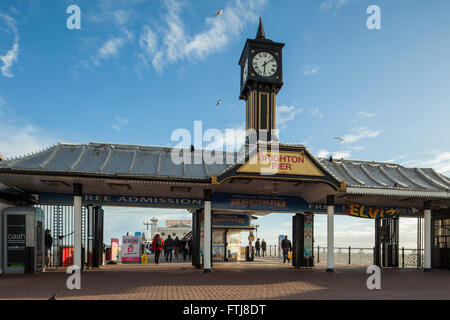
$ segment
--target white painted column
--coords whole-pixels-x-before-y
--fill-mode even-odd
[[[211,190],[205,190],[204,197],[204,247],[203,245],[204,251],[204,272],[211,272],[211,247],[212,241],[211,237],[212,229],[212,223],[211,200]]]
[[[73,184],[74,190],[74,265],[78,266],[81,270],[82,264],[82,260],[81,262],[82,256],[82,184]]]
[[[334,197],[333,195],[329,195],[328,197],[327,195],[327,272],[333,272],[334,270]]]
[[[431,202],[427,200],[424,204],[424,271],[431,271],[431,243],[432,239],[431,230]]]

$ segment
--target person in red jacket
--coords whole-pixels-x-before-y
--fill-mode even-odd
[[[159,234],[156,234],[152,241],[153,250],[155,255],[155,263],[158,264],[159,264],[159,258],[161,251],[162,249],[163,251],[164,243],[163,239],[160,236]]]

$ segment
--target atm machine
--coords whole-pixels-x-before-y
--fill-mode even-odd
[[[41,208],[32,208],[13,207],[2,210],[2,225],[3,223],[2,238],[3,270],[5,274],[26,273],[34,273],[43,271],[45,260],[45,254],[44,225],[45,215]]]

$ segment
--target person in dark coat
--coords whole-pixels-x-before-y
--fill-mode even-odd
[[[260,241],[260,239],[258,238],[255,244],[255,253],[257,257],[260,257],[261,256],[260,253],[261,246]]]
[[[50,263],[50,254],[53,242],[53,238],[51,235],[51,230],[47,229],[45,231],[45,262],[46,268],[48,268]]]
[[[290,262],[290,260],[288,256],[289,252],[292,251],[292,247],[291,242],[292,241],[288,240],[288,236],[286,235],[285,234],[285,238],[282,240],[281,245],[283,252],[283,263],[287,262],[286,261]]]
[[[178,237],[177,235],[174,241],[174,246],[175,252],[174,250],[175,256],[175,258],[178,258],[182,248],[181,245],[181,241]]]
[[[164,242],[162,238],[161,238],[159,234],[156,234],[152,241],[153,253],[154,251],[155,257],[155,263],[158,264],[159,264],[159,258],[160,254],[164,247]]]
[[[186,261],[187,256],[189,249],[188,242],[184,239],[180,241],[181,245],[181,251],[183,256],[183,260]]]
[[[191,259],[192,253],[192,247],[193,249],[192,244],[192,238],[188,240],[188,249],[189,259]]]
[[[175,246],[175,242],[174,241],[171,237],[171,235],[168,235],[168,237],[165,242],[166,250],[167,250],[166,261],[169,261],[169,258],[171,263],[172,261],[172,253]]]
[[[263,258],[265,256],[266,248],[267,250],[267,245],[264,239],[263,239],[261,243],[262,255]]]

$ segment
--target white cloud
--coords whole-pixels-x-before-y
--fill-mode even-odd
[[[430,152],[428,157],[417,160],[411,160],[401,163],[406,166],[409,166],[425,168],[432,168],[441,173],[449,177],[450,177],[450,151],[441,152],[437,151],[432,151],[434,152]]]
[[[0,13],[0,22],[3,22],[6,26],[6,31],[14,33],[14,40],[12,48],[4,55],[0,55],[0,59],[2,63],[0,70],[4,77],[11,78],[15,75],[11,72],[11,68],[18,59],[19,51],[19,35],[16,20],[10,16],[2,13]]]
[[[280,129],[284,129],[287,125],[285,123],[289,121],[294,120],[296,115],[302,112],[303,110],[299,108],[298,109],[293,106],[279,105],[281,106],[277,106],[277,112],[276,117],[277,125]]]
[[[374,113],[363,112],[359,112],[356,115],[358,120],[359,119],[364,119],[374,117],[377,115]]]
[[[319,66],[311,65],[307,65],[302,68],[302,70],[304,75],[307,76],[313,75],[317,73],[319,73],[318,72],[320,68]]]
[[[333,9],[337,10],[350,3],[350,0],[325,0],[327,1],[323,1],[320,5],[320,9],[323,10],[329,10]]]
[[[144,25],[142,29],[142,32],[140,36],[139,43],[140,47],[149,55],[154,53],[157,49],[157,36],[151,29],[148,25]]]
[[[118,116],[115,116],[115,123],[114,123],[110,126],[117,131],[122,131],[122,128],[127,125],[128,125],[129,121],[126,119],[122,118]]]
[[[9,109],[6,101],[0,93],[0,154],[8,158],[20,156],[29,153],[36,152],[51,145],[55,144],[58,140],[50,137],[43,132],[41,128],[32,124],[23,124],[24,120],[22,119],[12,119],[16,117],[8,111]]]
[[[373,130],[370,129],[366,127],[362,127],[354,129],[355,133],[353,134],[348,134],[343,136],[342,138],[344,139],[344,143],[353,143],[365,138],[372,138],[376,137],[381,134],[381,131]]]
[[[167,27],[162,38],[162,44],[158,51],[153,58],[152,63],[154,67],[158,72],[162,72],[167,65],[185,59],[195,62],[203,59],[226,46],[229,42],[237,38],[240,32],[248,22],[257,20],[256,10],[262,7],[266,4],[267,0],[232,0],[226,6],[222,15],[214,17],[213,16],[206,18],[207,29],[192,36],[189,35],[183,22],[180,16],[182,7],[181,2],[174,0],[165,0],[167,11],[165,18]]]
[[[113,37],[109,39],[98,49],[97,55],[93,58],[94,65],[95,63],[98,67],[100,64],[100,60],[115,56],[118,54],[119,50],[125,43],[125,39],[121,37]]]
[[[340,159],[342,158],[347,159],[352,155],[350,150],[346,150],[340,151],[331,152],[325,149],[320,149],[317,154],[317,157],[320,158],[328,158],[331,154],[334,159]]]

